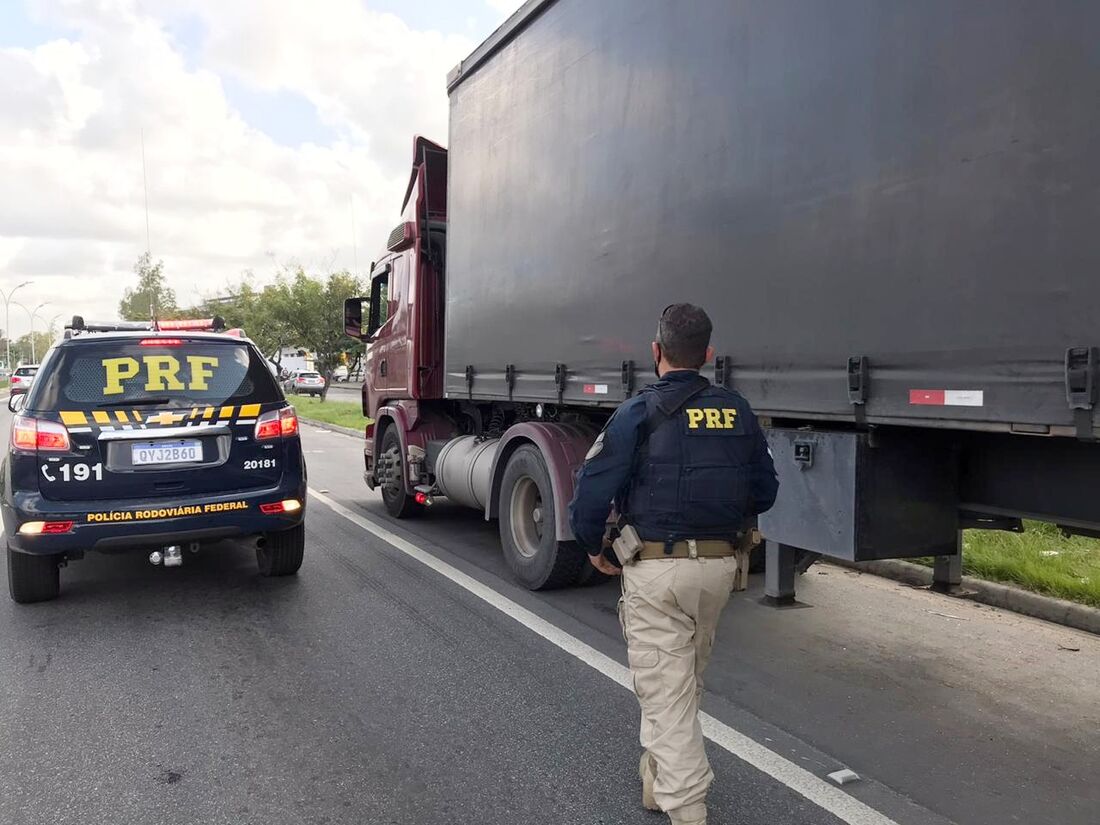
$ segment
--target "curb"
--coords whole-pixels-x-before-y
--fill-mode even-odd
[[[1100,635],[1100,609],[1028,591],[1009,585],[964,576],[957,592],[944,595],[969,600]],[[926,587],[932,584],[933,572],[930,568],[900,560],[885,560],[855,563],[828,559],[831,563],[917,586]]]
[[[299,420],[303,423],[309,424],[318,428],[339,433],[360,439],[363,439],[364,435],[362,431],[325,422],[305,417],[299,415]]]

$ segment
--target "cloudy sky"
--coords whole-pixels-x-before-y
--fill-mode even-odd
[[[366,267],[398,217],[416,132],[446,142],[445,74],[523,2],[517,0],[0,0],[0,291],[31,280],[14,298],[32,309],[48,300],[40,316],[114,318],[123,288],[133,283],[132,266],[147,245],[141,156],[144,135],[149,207],[149,243],[182,304],[220,293],[246,269],[267,281],[280,264],[297,263],[320,269],[345,268]],[[28,315],[12,305],[11,330],[16,337],[29,329]]]

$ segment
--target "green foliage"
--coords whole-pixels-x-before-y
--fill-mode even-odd
[[[963,563],[964,573],[979,578],[1009,583],[1032,591],[1094,606],[1100,607],[1100,540],[1077,536],[1065,537],[1055,525],[1028,521],[1023,533],[983,530],[968,530],[964,532],[964,548]],[[918,561],[931,565],[931,559]]]
[[[297,396],[291,395],[289,400],[303,419],[308,419],[350,428],[362,432],[368,420],[364,418],[360,404],[351,402],[337,401],[322,402],[321,400],[304,396]]]
[[[207,299],[197,307],[182,312],[189,317],[205,317],[222,316],[230,328],[240,327],[267,356],[287,346],[303,348],[313,353],[317,370],[326,378],[326,394],[333,370],[344,361],[353,365],[364,350],[361,343],[345,336],[343,326],[343,300],[361,293],[361,280],[344,270],[323,276],[309,274],[302,268],[281,271],[274,283],[260,288],[254,286],[252,276],[247,274],[235,285],[230,286],[224,295]],[[357,413],[356,427],[361,423],[361,413]]]
[[[56,339],[57,335],[50,333],[37,331],[32,334],[34,342],[32,347],[30,332],[12,341],[12,356],[13,364],[39,362]]]
[[[151,319],[151,311],[155,311],[157,318],[172,318],[178,313],[174,291],[166,285],[163,270],[163,261],[159,261],[153,266],[149,253],[144,253],[134,265],[134,271],[139,279],[136,288],[127,288],[119,305],[119,313],[121,320],[146,321]]]
[[[284,344],[302,347],[313,352],[317,369],[326,379],[326,396],[333,370],[340,364],[342,354],[347,353],[351,360],[359,344],[346,337],[343,327],[343,303],[345,298],[359,294],[362,285],[360,279],[345,271],[330,274],[323,278],[310,276],[300,268],[292,273],[283,273],[273,285],[263,290],[261,302],[264,314],[260,321],[277,331]]]

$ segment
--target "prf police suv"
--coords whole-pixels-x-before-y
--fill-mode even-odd
[[[8,450],[0,470],[10,592],[16,602],[48,601],[59,594],[59,568],[89,551],[152,550],[149,561],[171,567],[182,564],[185,551],[197,551],[202,544],[233,538],[254,538],[261,576],[295,574],[303,560],[306,473],[295,412],[287,403],[263,355],[237,331],[219,334],[221,320],[87,326],[78,316],[43,360],[33,388],[25,395],[8,399],[13,418]]]

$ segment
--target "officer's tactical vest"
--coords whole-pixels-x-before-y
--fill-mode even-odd
[[[640,446],[631,482],[621,508],[626,522],[633,525],[645,541],[674,541],[687,538],[732,540],[743,525],[752,505],[751,494],[752,468],[758,424],[747,403],[739,394],[711,385],[705,378],[684,382],[659,382],[644,389],[647,409],[646,430],[648,436]]]

